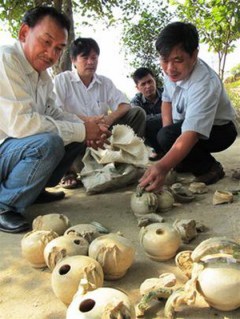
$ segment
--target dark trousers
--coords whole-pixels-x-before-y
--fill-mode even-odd
[[[210,167],[216,162],[215,158],[210,153],[220,152],[228,148],[235,140],[237,136],[237,132],[235,126],[232,122],[228,122],[230,123],[224,125],[218,126],[213,126],[210,134],[209,139],[200,139],[181,163],[185,167],[196,176],[203,174],[209,171]],[[158,143],[165,153],[170,149],[176,140],[181,134],[182,121],[174,124],[164,127],[160,130],[157,136]]]
[[[70,144],[69,144],[64,147],[65,151],[63,158],[53,172],[48,181],[46,185],[46,187],[53,187],[57,185],[60,181],[63,176],[69,169],[73,163],[76,158],[78,157],[82,159],[84,155],[86,148],[86,144],[84,143],[74,142]]]
[[[154,149],[156,153],[161,153],[162,151],[162,150],[158,142],[157,137],[158,133],[162,127],[162,123],[161,114],[156,114],[152,116],[148,116],[146,120],[145,142],[145,143]]]

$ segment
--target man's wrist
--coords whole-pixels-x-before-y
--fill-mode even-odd
[[[114,120],[114,116],[111,115],[113,114],[108,114],[110,115],[105,116],[106,125],[107,124],[111,126],[114,122],[115,118]]]
[[[155,164],[160,171],[164,174],[166,175],[171,169],[172,167],[168,165],[164,158],[156,162],[156,164]]]

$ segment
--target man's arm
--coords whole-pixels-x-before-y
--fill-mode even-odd
[[[163,127],[169,125],[173,124],[172,113],[172,103],[170,102],[164,102],[163,100],[161,108],[162,118],[162,125]]]
[[[180,135],[166,155],[154,165],[149,167],[143,176],[140,181],[140,186],[146,188],[147,191],[161,191],[164,183],[165,178],[167,174],[171,169],[175,167],[186,157],[193,147],[199,140],[199,136],[197,132],[191,131],[186,131]]]
[[[117,110],[115,111],[113,111],[109,114],[105,116],[104,115],[105,124],[109,125],[110,126],[115,122],[122,117],[129,111],[131,107],[130,104],[125,103],[121,103],[120,105],[119,103]]]
[[[197,142],[199,140],[198,133],[193,131],[186,131],[179,136],[171,148],[167,153],[156,165],[160,167],[162,171],[167,171],[167,172],[171,169],[175,167],[186,157],[193,147]]]
[[[86,129],[84,124],[76,115],[64,112],[55,107],[54,95],[52,92],[53,86],[50,80],[40,89],[41,95],[38,90],[34,85],[31,75],[26,74],[24,67],[15,55],[6,53],[6,57],[1,51],[0,62],[0,138],[3,139],[10,136],[19,138],[45,132],[53,132],[60,135],[63,140],[65,145],[74,142],[82,142],[87,139],[98,141],[106,139],[109,134],[105,129],[96,124],[92,132]],[[105,136],[101,137],[102,133]]]

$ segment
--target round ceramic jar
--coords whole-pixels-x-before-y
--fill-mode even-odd
[[[181,238],[178,232],[171,224],[167,223],[154,223],[144,227],[142,227],[139,234],[140,238],[140,243],[144,250],[147,256],[154,260],[161,261],[168,260],[175,256],[177,251],[180,246],[181,242]]]

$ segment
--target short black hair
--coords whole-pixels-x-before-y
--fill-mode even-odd
[[[25,13],[21,22],[27,25],[31,28],[35,27],[44,17],[49,16],[56,21],[57,24],[61,27],[67,30],[68,34],[70,30],[71,23],[69,19],[65,14],[60,12],[56,9],[54,7],[44,6],[38,6],[29,10]]]
[[[153,72],[149,68],[145,67],[141,67],[137,69],[136,69],[134,73],[133,72],[132,77],[136,85],[138,84],[138,83],[141,79],[149,74],[154,78],[155,78],[155,76]]]
[[[85,57],[89,55],[92,50],[98,55],[100,54],[100,49],[97,43],[94,39],[90,38],[87,38],[79,37],[73,41],[70,46],[70,57],[74,60],[76,59],[78,55]]]
[[[174,22],[167,25],[160,33],[157,39],[156,44],[156,49],[161,56],[166,57],[170,54],[173,48],[178,45],[186,52],[191,56],[195,50],[199,47],[199,36],[198,32],[196,28],[193,24],[189,23],[179,22]]]

